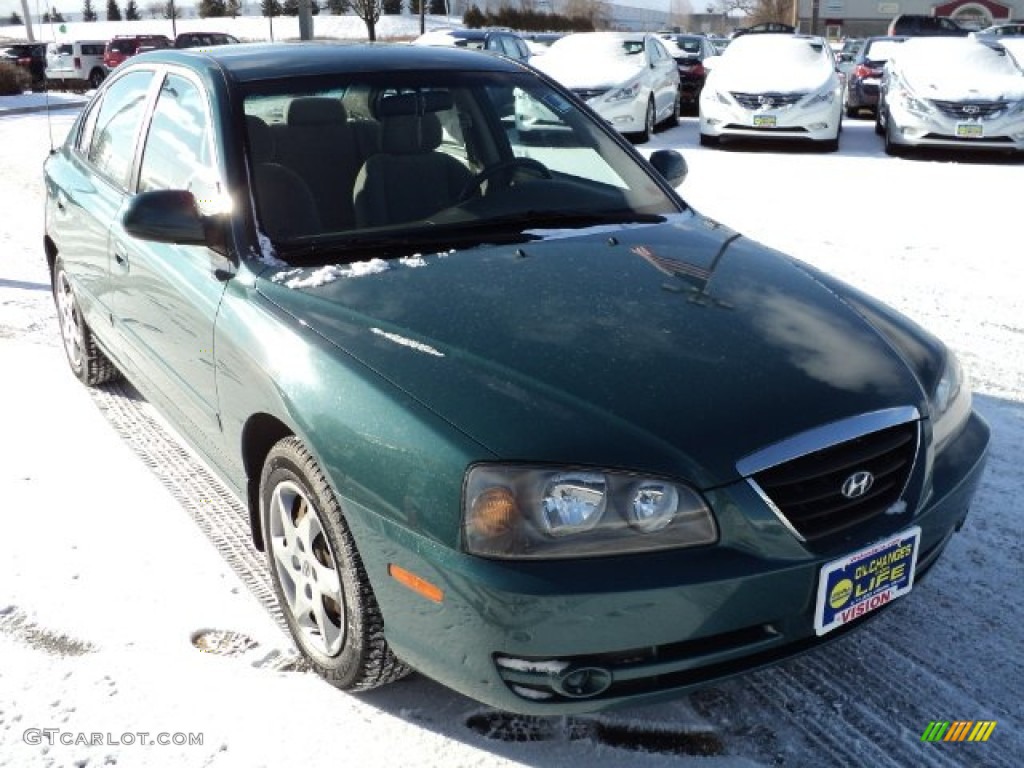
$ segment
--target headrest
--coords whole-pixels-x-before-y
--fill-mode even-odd
[[[436,114],[428,113],[421,116],[411,115],[392,116],[382,121],[382,151],[388,154],[409,154],[430,152],[440,146],[442,138],[441,124]]]
[[[252,158],[254,163],[272,162],[275,157],[275,146],[274,137],[271,129],[261,118],[251,115],[246,115],[245,121]]]
[[[386,96],[378,104],[377,115],[379,119],[402,115],[419,115],[447,110],[453,107],[453,99],[450,91],[442,90]]]
[[[328,97],[301,97],[291,101],[288,107],[286,121],[290,125],[319,125],[345,123],[347,119],[347,114],[344,106],[340,100]]]

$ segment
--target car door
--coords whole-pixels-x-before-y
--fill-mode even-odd
[[[81,121],[60,151],[65,162],[49,165],[47,216],[51,219],[47,230],[63,233],[57,246],[68,273],[72,279],[88,324],[103,338],[110,334],[113,297],[109,258],[109,234],[111,222],[118,216],[127,198],[134,163],[136,140],[155,73],[151,71],[137,71],[120,78],[90,104]]]
[[[112,227],[110,241],[117,292],[114,310],[116,324],[130,346],[139,372],[158,390],[166,402],[215,442],[219,430],[213,349],[214,325],[225,285],[227,263],[221,254],[205,246],[188,246],[135,239],[125,231],[119,217]],[[140,193],[152,190],[186,190],[193,193],[200,212],[209,213],[218,205],[222,189],[212,134],[212,124],[207,94],[200,82],[185,74],[169,70],[160,82],[151,118],[144,130],[136,190]]]
[[[678,68],[674,60],[660,42],[655,37],[651,36],[646,39],[645,45],[648,63],[648,74],[655,97],[657,115],[659,120],[667,116],[673,108],[678,90],[679,82]]]
[[[73,77],[72,70],[72,46],[69,44],[64,44],[58,45],[54,43],[50,43],[47,47],[46,62],[46,75],[48,79],[57,80],[67,79]]]

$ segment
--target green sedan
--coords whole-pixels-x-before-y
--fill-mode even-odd
[[[46,165],[46,251],[66,354],[73,372],[90,387],[123,374],[156,406],[246,506],[295,643],[313,668],[340,689],[366,691],[416,670],[481,701],[514,712],[547,714],[585,712],[656,701],[817,647],[867,622],[912,590],[963,522],[982,473],[989,439],[954,355],[937,339],[876,300],[792,258],[758,245],[688,207],[674,191],[687,173],[683,157],[665,149],[645,160],[573,95],[523,64],[468,51],[405,46],[292,44],[145,53],[125,63],[105,81]]]

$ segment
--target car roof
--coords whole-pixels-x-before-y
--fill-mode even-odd
[[[245,82],[348,73],[401,70],[420,71],[427,69],[462,71],[523,72],[523,67],[509,60],[480,52],[453,48],[382,43],[304,42],[300,43],[264,43],[218,46],[207,49],[163,49],[145,53],[143,61],[177,64],[200,70],[219,69],[238,82]]]

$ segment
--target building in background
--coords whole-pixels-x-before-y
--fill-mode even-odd
[[[800,30],[806,32],[816,32],[832,39],[886,34],[890,21],[899,14],[919,14],[951,17],[962,26],[975,30],[1024,16],[1024,0],[953,0],[943,3],[930,2],[926,0],[798,0]],[[817,7],[818,24],[816,30],[812,29],[815,3]]]

